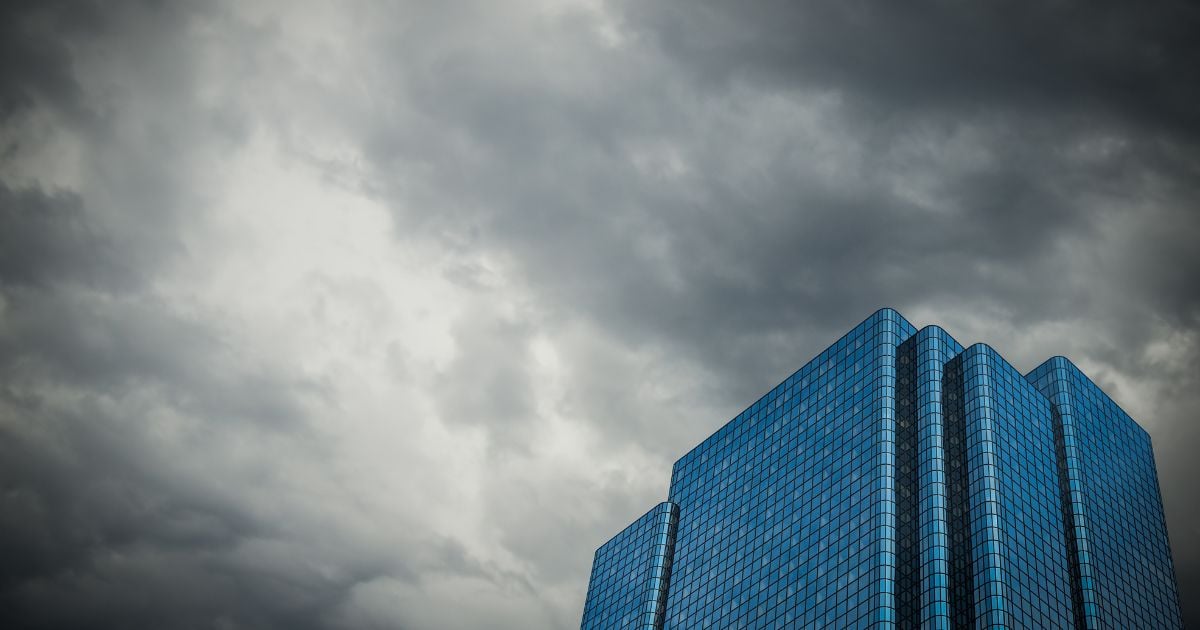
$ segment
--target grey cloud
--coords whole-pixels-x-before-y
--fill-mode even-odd
[[[304,566],[267,557],[253,562],[255,547],[268,544],[291,545],[289,530],[268,520],[242,496],[231,496],[224,484],[253,471],[233,472],[217,456],[209,460],[214,479],[199,483],[179,464],[197,455],[173,453],[180,446],[153,436],[182,428],[151,424],[153,415],[193,415],[213,424],[192,433],[191,441],[203,448],[220,448],[239,439],[275,441],[262,435],[285,432],[288,440],[304,439],[306,429],[297,396],[286,387],[233,372],[202,345],[187,344],[187,327],[149,319],[135,308],[120,315],[142,315],[142,319],[105,319],[112,313],[95,313],[97,302],[51,303],[37,316],[58,335],[41,337],[9,325],[29,314],[13,310],[46,305],[27,291],[9,294],[3,350],[5,381],[0,417],[4,518],[0,523],[0,537],[7,557],[0,597],[12,627],[64,627],[142,625],[165,627],[209,627],[210,622],[228,623],[232,627],[321,627],[319,613],[334,608],[355,579],[325,577]],[[92,310],[89,315],[60,316],[73,307]],[[364,578],[384,570],[363,564]],[[154,337],[153,326],[169,325],[163,337]],[[354,564],[337,551],[338,562]]]
[[[5,5],[0,33],[4,53],[0,58],[0,75],[6,78],[0,90],[0,121],[27,111],[42,102],[70,109],[80,106],[81,95],[73,74],[71,54],[66,45],[73,24],[80,24],[95,16],[94,7],[82,2],[69,11],[64,7],[35,2],[12,2]]]
[[[313,429],[312,407],[333,406],[323,385],[294,368],[258,361],[228,339],[219,313],[205,312],[154,285],[179,258],[193,255],[180,245],[209,191],[190,177],[214,165],[207,160],[243,129],[191,102],[189,58],[175,49],[186,21],[162,7],[127,5],[116,11],[92,12],[87,5],[5,7],[5,44],[3,112],[8,129],[0,204],[0,501],[0,552],[7,558],[0,576],[0,607],[6,628],[140,627],[185,628],[330,628],[356,585],[384,576],[411,584],[431,571],[493,579],[456,540],[419,528],[386,540],[343,541],[328,533],[349,534],[337,515],[270,507],[270,495],[289,483],[271,452],[292,460],[321,462],[328,450]],[[78,147],[89,192],[39,187],[36,181],[9,184],[8,176],[39,150],[40,132],[22,135],[33,113],[48,116]],[[139,92],[129,99],[117,89],[115,103],[145,107],[145,117],[124,120],[105,91],[85,93],[77,79],[88,51],[112,54],[130,48],[145,66],[115,80]],[[263,462],[247,463],[234,455],[246,443],[262,450]],[[102,67],[119,75],[129,68]]]
[[[214,498],[175,484],[160,473],[151,442],[139,437],[133,428],[106,417],[101,404],[91,403],[70,411],[53,410],[54,404],[37,395],[9,390],[5,397],[5,416],[22,418],[23,423],[5,426],[4,476],[10,510],[6,510],[5,543],[16,545],[6,555],[14,560],[7,568],[6,581],[34,575],[51,576],[84,568],[96,560],[89,555],[110,550],[146,545],[170,549],[204,547],[218,549],[231,544],[239,537],[261,533],[263,528],[247,514],[230,511],[227,505],[213,505]]]
[[[212,420],[249,421],[279,425],[303,416],[297,401],[307,397],[319,399],[324,395],[320,383],[306,377],[241,364],[237,350],[218,331],[202,323],[201,314],[181,312],[177,305],[168,305],[152,295],[120,296],[67,291],[52,292],[17,289],[3,294],[7,301],[4,330],[0,330],[0,370],[11,385],[20,386],[46,379],[117,396],[144,387],[161,387],[181,409],[197,412]]]
[[[91,224],[78,196],[68,191],[47,194],[37,189],[13,190],[0,185],[0,283],[12,286],[44,285],[49,282],[62,280],[115,289],[130,284],[138,275],[115,251],[115,243],[96,226]]]
[[[0,577],[0,602],[12,627],[151,626],[169,628],[230,627],[333,627],[356,585],[382,577],[415,584],[428,574],[475,576],[486,581],[502,579],[472,558],[457,541],[417,527],[397,539],[342,539],[353,531],[335,515],[271,507],[270,492],[291,485],[277,456],[302,469],[307,460],[319,468],[328,451],[313,427],[312,405],[322,406],[324,394],[275,365],[262,374],[230,357],[211,327],[165,316],[171,310],[146,297],[107,313],[98,299],[66,304],[28,291],[9,293],[2,348],[6,384],[0,396],[0,503],[0,547],[8,560]],[[262,462],[248,462],[234,454],[246,442],[264,450]],[[21,326],[37,319],[36,332]],[[30,334],[50,329],[59,335]]]
[[[456,356],[446,370],[438,374],[433,389],[439,403],[441,418],[450,423],[486,426],[491,432],[492,438],[514,448],[521,448],[532,440],[531,424],[536,414],[532,397],[532,388],[527,371],[530,337],[529,325],[508,319],[503,315],[488,310],[481,304],[481,309],[466,316],[454,326],[456,345]]]

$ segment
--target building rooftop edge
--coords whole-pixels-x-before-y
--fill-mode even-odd
[[[1148,439],[1152,439],[1149,432],[1139,421],[1126,411],[1122,405],[1118,402],[1102,387],[1076,364],[1064,355],[1053,355],[1029,371],[1025,376],[1028,377],[1052,364],[1062,364],[1063,368],[1075,374],[1087,383],[1112,404],[1141,431],[1145,434]]]

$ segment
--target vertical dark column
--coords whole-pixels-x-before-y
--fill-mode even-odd
[[[961,355],[950,360],[944,367],[943,374],[942,401],[947,478],[948,518],[950,549],[949,563],[951,616],[952,626],[958,628],[972,628],[974,621],[973,592],[972,578],[974,571],[971,550],[969,496],[969,479],[967,461],[967,445],[964,403],[963,362]]]
[[[671,502],[663,502],[657,509],[654,525],[654,540],[651,563],[647,583],[647,590],[641,618],[641,630],[659,630],[663,629],[671,573],[679,514],[679,506]]]
[[[921,619],[921,563],[919,507],[920,501],[919,474],[917,358],[917,337],[913,336],[898,347],[897,355],[896,420],[896,452],[897,562],[896,583],[897,626],[901,628],[919,628]]]

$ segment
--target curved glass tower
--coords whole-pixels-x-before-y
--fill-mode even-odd
[[[583,629],[795,628],[1178,628],[1181,624],[1174,575],[1149,435],[1068,360],[1056,356],[1024,376],[987,345],[962,346],[936,325],[917,330],[893,309],[879,310],[676,462],[667,499],[596,550],[583,618]]]

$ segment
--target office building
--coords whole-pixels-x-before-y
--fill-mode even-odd
[[[1149,435],[1067,359],[1056,356],[1024,376],[986,344],[964,347],[937,326],[917,330],[898,313],[885,308],[872,315],[681,458],[674,464],[667,498],[596,551],[583,617],[583,629],[823,628],[1179,628],[1177,591]]]

